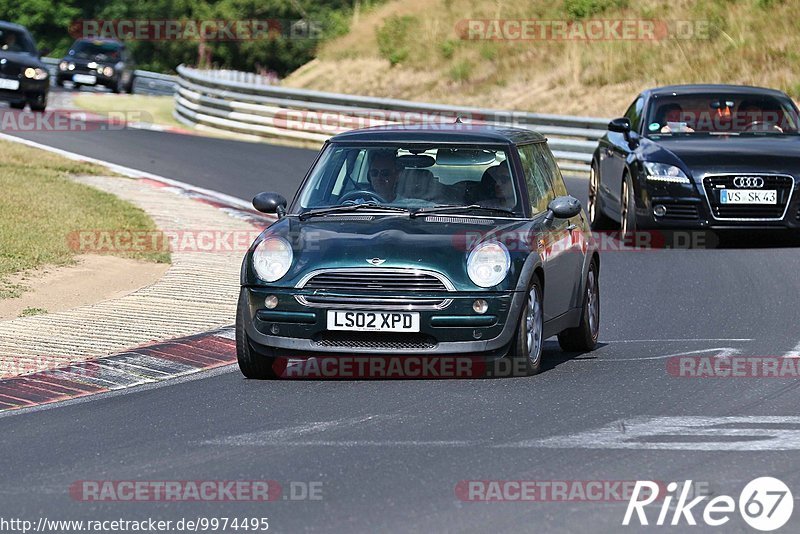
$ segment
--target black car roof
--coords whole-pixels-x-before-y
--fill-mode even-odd
[[[15,30],[24,32],[29,33],[28,29],[24,26],[6,21],[0,21],[0,29]]]
[[[785,93],[779,90],[755,86],[722,84],[688,84],[684,85],[672,85],[649,89],[643,92],[643,94],[653,96],[666,96],[674,93],[687,95],[692,94],[699,94],[713,92],[717,92],[735,94],[750,94],[757,93],[777,97],[788,97]]]
[[[403,142],[428,142],[478,144],[486,143],[491,144],[520,144],[546,141],[545,137],[540,133],[530,130],[518,128],[477,125],[466,123],[454,123],[415,126],[407,125],[380,126],[360,129],[341,133],[331,138],[330,142],[384,142],[388,143]]]

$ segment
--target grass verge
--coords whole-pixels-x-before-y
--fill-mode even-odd
[[[113,113],[114,117],[124,118],[130,122],[138,122],[153,123],[167,126],[184,128],[187,127],[173,117],[174,101],[173,96],[118,95],[90,93],[76,93],[72,99],[74,105],[82,109],[98,113]]]
[[[800,98],[800,32],[796,31],[800,14],[800,2],[785,0],[454,0],[392,0],[374,8],[353,24],[348,34],[323,43],[317,57],[284,80],[287,86],[338,92],[472,106],[609,117],[621,114],[643,88],[678,83],[726,83],[760,85],[784,90],[796,99]],[[639,22],[653,22],[660,31],[657,39],[610,38],[595,40],[577,38],[514,38],[514,33],[470,32],[471,27],[499,28],[501,23],[531,21],[569,24]]]
[[[108,174],[107,170],[95,165],[72,161],[47,152],[10,142],[0,141],[0,258],[0,299],[19,296],[25,287],[9,282],[10,275],[48,265],[71,265],[77,252],[69,246],[69,234],[80,230],[139,231],[157,231],[155,224],[145,212],[131,204],[112,195],[70,180],[69,175],[91,175]],[[154,251],[150,252],[122,252],[115,255],[168,264],[170,257],[168,252]]]

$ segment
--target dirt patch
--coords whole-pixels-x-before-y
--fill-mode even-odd
[[[31,271],[14,275],[8,278],[9,283],[27,288],[20,297],[0,300],[0,320],[12,319],[25,315],[32,315],[60,311],[121,297],[157,281],[165,274],[170,265],[102,255],[81,255],[76,257],[77,264],[64,267],[53,267]]]

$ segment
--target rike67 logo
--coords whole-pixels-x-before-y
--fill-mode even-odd
[[[719,495],[703,503],[710,496],[702,495],[689,500],[693,481],[687,479],[681,488],[677,482],[670,482],[666,488],[666,494],[661,501],[657,518],[653,524],[652,513],[649,518],[644,508],[659,499],[659,484],[652,481],[637,481],[627,507],[622,525],[627,526],[637,522],[641,525],[682,525],[697,526],[699,517],[705,525],[716,527],[726,525],[735,514],[737,508],[744,521],[751,527],[760,531],[773,531],[785,525],[791,517],[794,505],[792,493],[781,480],[771,477],[760,477],[749,482],[742,490],[737,501],[729,495]]]

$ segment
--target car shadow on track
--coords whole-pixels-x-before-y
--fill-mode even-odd
[[[544,346],[540,374],[556,369],[559,366],[571,361],[590,361],[598,359],[596,351],[608,345],[607,343],[599,342],[593,352],[566,352],[560,349],[557,341],[547,341]]]

